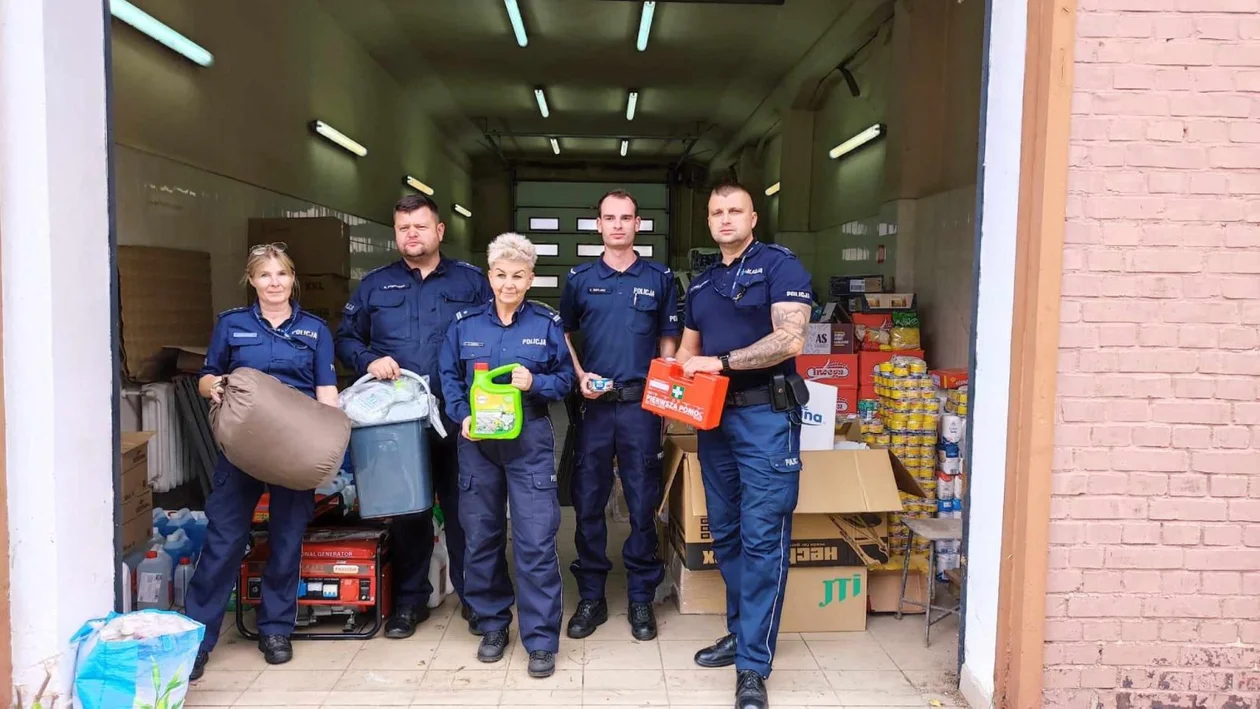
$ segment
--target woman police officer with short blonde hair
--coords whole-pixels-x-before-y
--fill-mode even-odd
[[[510,502],[513,513],[512,539],[519,591],[521,641],[529,655],[528,672],[536,678],[553,674],[562,617],[562,582],[556,545],[560,516],[554,450],[554,434],[547,412],[547,403],[565,398],[576,377],[558,312],[524,297],[533,282],[537,256],[533,244],[519,234],[509,233],[498,236],[488,247],[489,277],[494,302],[460,312],[448,331],[439,362],[446,414],[463,425],[458,452],[461,495],[460,518],[466,533],[465,595],[484,632],[477,658],[484,662],[500,661],[506,649],[514,595],[505,560],[507,524],[505,503]],[[519,438],[508,440],[471,440],[469,393],[476,365],[484,363],[492,369],[512,362],[521,365],[511,372],[511,384],[523,392],[525,418]]]

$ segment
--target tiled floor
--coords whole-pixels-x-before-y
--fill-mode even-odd
[[[609,581],[608,596],[616,616],[586,641],[575,641],[563,636],[555,676],[545,680],[531,679],[525,672],[526,656],[513,627],[509,660],[487,666],[474,659],[477,639],[469,634],[452,598],[408,640],[297,642],[293,662],[279,667],[266,666],[254,645],[227,627],[203,678],[194,684],[185,706],[282,707],[402,707],[618,706],[731,707],[735,680],[733,669],[705,670],[692,663],[693,652],[726,633],[721,616],[680,616],[670,601],[658,607],[659,639],[644,643],[631,640],[625,617],[624,576]],[[908,616],[901,622],[890,616],[871,616],[865,633],[781,634],[773,674],[768,683],[772,707],[837,706],[853,707],[966,706],[956,692],[957,622],[951,619],[934,626],[932,647],[924,648],[922,616]],[[571,516],[561,532],[567,618],[577,603],[567,564],[573,555]],[[620,548],[620,534],[612,533],[611,549]]]

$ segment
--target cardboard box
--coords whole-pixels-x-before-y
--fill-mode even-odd
[[[898,609],[898,601],[901,595],[902,572],[898,570],[874,570],[869,572],[868,591],[868,611],[878,613],[895,613]],[[911,569],[907,578],[906,598],[909,602],[924,604],[927,596],[927,581],[925,572]],[[924,608],[907,603],[901,611],[905,614],[923,614]]]
[[[879,563],[888,559],[884,538],[888,533],[881,513],[902,511],[901,492],[923,498],[923,490],[901,463],[887,450],[843,450],[803,451],[799,496],[794,516],[790,555],[794,566],[828,565],[839,566]],[[665,449],[666,501],[669,511],[671,541],[687,569],[698,570],[716,567],[696,439],[692,437],[668,437]],[[859,426],[847,425],[841,430],[849,438],[860,437]]]
[[[121,536],[122,554],[127,555],[146,543],[151,536],[152,528],[152,508],[150,503],[149,509],[142,514],[123,522],[121,526]]]
[[[212,304],[210,255],[206,252],[157,247],[124,245],[117,248],[117,260],[124,375],[133,381],[148,382],[159,380],[157,357],[165,347],[173,344],[207,347],[213,330],[215,315]]]
[[[832,323],[810,323],[808,327],[808,334],[803,351],[804,355],[830,354],[832,346]]]
[[[667,564],[676,604],[680,614],[726,615],[726,589],[719,570],[693,570],[685,568],[678,554],[671,551]]]
[[[849,418],[854,418],[858,416],[858,409],[859,391],[857,386],[841,388],[837,390],[836,409],[836,416],[837,420]]]
[[[903,351],[860,352],[856,355],[858,362],[858,385],[874,387],[874,376],[875,368],[882,363],[890,361],[895,357],[902,356],[917,358],[926,361],[924,350],[907,350]]]
[[[257,218],[248,220],[248,246],[281,242],[286,243],[286,253],[293,259],[297,272],[305,274],[333,274],[347,279],[351,277],[350,260],[350,237],[348,225],[335,217],[303,217],[299,218]]]
[[[853,276],[832,276],[829,280],[830,294],[834,297],[843,297],[853,295],[873,293],[882,293],[891,286],[890,280],[882,275],[857,275]]]
[[[859,387],[858,394],[858,400],[875,400],[879,398],[877,391],[873,384],[867,384]]]
[[[142,431],[138,432],[122,432],[120,437],[121,451],[121,473],[119,487],[121,502],[121,544],[125,555],[149,539],[152,527],[152,494],[148,482],[149,463],[148,448],[151,439],[155,436],[155,432]]]
[[[798,373],[808,381],[816,381],[840,388],[858,385],[857,370],[859,364],[858,355],[802,355],[795,358],[795,363]]]
[[[930,374],[934,383],[938,388],[945,389],[957,389],[968,385],[969,374],[966,369],[941,369],[937,370],[931,370]]]
[[[857,346],[855,338],[855,327],[852,322],[832,323],[832,341],[831,354],[854,354],[857,350]]]
[[[868,293],[856,299],[855,307],[852,312],[877,313],[881,312],[888,313],[913,310],[917,309],[917,300],[914,293]]]
[[[333,274],[299,276],[298,283],[298,298],[304,310],[317,307],[331,309],[341,313],[351,294],[351,279]]]
[[[779,632],[859,632],[865,630],[868,600],[867,570],[864,566],[822,568],[794,568],[789,571]]]

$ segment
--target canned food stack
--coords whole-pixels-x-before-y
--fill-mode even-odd
[[[929,518],[936,514],[937,506],[934,500],[937,484],[935,476],[940,406],[935,385],[928,373],[927,364],[918,357],[899,356],[881,364],[875,375],[875,389],[878,400],[858,401],[864,439],[870,446],[890,449],[914,477],[930,499],[918,498],[902,493],[903,513],[890,515],[890,549],[895,557],[905,554],[910,532],[901,522],[902,518]],[[911,554],[926,563],[927,541],[916,539]]]
[[[940,419],[939,440],[937,447],[936,491],[937,503],[936,517],[941,518],[962,518],[962,490],[964,463],[962,454],[966,425],[968,391],[966,385],[959,388],[945,390],[943,413]],[[960,541],[937,541],[937,566],[940,578],[944,579],[944,572],[960,565]]]

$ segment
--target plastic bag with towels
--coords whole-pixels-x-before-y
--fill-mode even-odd
[[[433,394],[428,378],[404,369],[396,380],[377,380],[370,374],[365,375],[339,394],[341,409],[351,420],[352,427],[421,419],[426,420],[443,438],[447,435],[441,420],[439,399]]]
[[[191,671],[204,633],[204,626],[178,613],[155,610],[144,610],[125,614],[113,614],[86,622],[70,640],[70,651],[74,658],[73,709],[175,709],[184,705]]]

